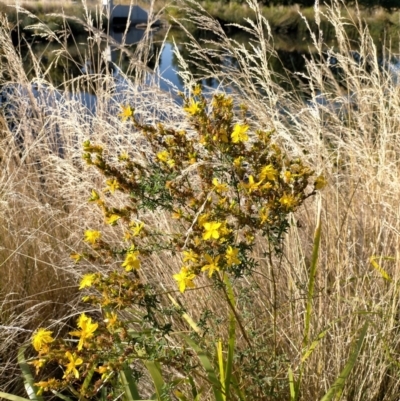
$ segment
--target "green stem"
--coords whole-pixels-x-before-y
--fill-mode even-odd
[[[231,310],[234,315],[237,322],[244,338],[248,345],[251,350],[253,348],[250,340],[247,335],[246,331],[242,323],[241,319],[236,310],[234,305],[232,305],[231,301],[228,294],[227,294],[225,286],[223,284],[222,288],[228,304]],[[222,281],[221,277],[218,278],[220,279],[222,283]]]

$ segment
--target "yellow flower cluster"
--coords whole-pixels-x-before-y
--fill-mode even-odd
[[[82,381],[97,371],[103,381],[122,368],[126,355],[144,358],[151,347],[142,348],[139,342],[140,336],[130,337],[137,322],[123,322],[124,310],[143,308],[147,319],[154,319],[155,333],[161,330],[157,318],[158,296],[146,280],[153,255],[165,253],[181,256],[180,270],[172,276],[180,293],[195,289],[197,283],[206,281],[223,286],[227,275],[238,277],[251,273],[254,266],[253,250],[258,238],[273,242],[273,248],[279,251],[289,224],[289,214],[297,210],[307,198],[327,184],[323,175],[312,179],[313,171],[298,158],[292,158],[274,141],[273,130],[259,130],[248,118],[247,108],[241,104],[239,113],[232,98],[223,94],[215,95],[210,101],[203,96],[200,85],[196,85],[191,92],[192,97],[183,97],[183,107],[190,125],[188,131],[159,124],[154,126],[141,123],[130,106],[123,106],[120,118],[129,122],[136,131],[140,132],[150,145],[148,163],[140,163],[124,151],[114,163],[106,156],[102,146],[84,142],[84,158],[89,165],[97,168],[106,178],[103,191],[91,190],[89,200],[101,208],[107,228],[102,232],[91,228],[84,232],[85,252],[72,254],[71,258],[77,263],[85,259],[92,265],[109,266],[108,274],[88,273],[81,278],[79,289],[85,291],[84,300],[102,308],[104,319],[96,322],[83,313],[77,321],[78,329],[68,333],[74,338],[63,342],[53,339],[51,331],[41,328],[32,336],[32,344],[39,356],[33,363],[38,372],[49,360],[57,360],[64,370],[62,381],[47,380],[39,383],[40,391],[55,390]],[[168,235],[159,228],[158,222],[147,218],[156,215],[159,210],[171,217],[171,231]],[[106,229],[120,233],[120,245],[107,242]],[[91,388],[95,395],[97,390],[94,384]]]
[[[313,187],[309,180],[313,173],[300,159],[290,159],[272,139],[273,131],[253,130],[246,117],[247,107],[240,105],[241,115],[235,116],[233,99],[222,94],[215,95],[210,104],[202,94],[201,87],[197,85],[191,91],[192,97],[184,97],[184,110],[190,117],[190,125],[197,135],[188,135],[186,131],[167,128],[161,123],[155,127],[140,124],[128,109],[122,118],[128,115],[136,129],[141,130],[153,149],[157,166],[151,184],[136,181],[131,184],[131,195],[135,202],[135,209],[142,207],[143,197],[151,208],[160,207],[172,211],[172,217],[188,228],[189,236],[183,240],[176,239],[173,245],[167,241],[164,247],[184,247],[181,271],[173,276],[181,293],[187,288],[194,288],[194,280],[202,272],[206,272],[209,278],[218,279],[219,272],[234,272],[238,274],[246,269],[247,261],[257,233],[279,240],[286,231],[288,223],[288,213],[295,211],[306,198],[324,185],[324,177],[317,178]],[[127,272],[136,271],[140,268],[139,250],[133,243],[126,253],[122,266]],[[121,160],[135,177],[144,177],[142,172],[126,154]],[[97,155],[98,162],[90,162],[102,170],[106,168],[105,162],[99,155],[98,148],[86,143],[86,148]],[[131,241],[142,229],[138,227],[125,231],[124,241]],[[115,224],[126,216],[122,213],[108,214],[108,224]],[[110,178],[107,183],[110,193],[122,187],[118,180]],[[96,245],[101,237],[88,233],[86,241]],[[185,170],[191,170],[191,179],[177,179]],[[142,191],[147,184],[148,194]],[[92,160],[90,153],[85,159]],[[151,245],[147,241],[146,250]]]

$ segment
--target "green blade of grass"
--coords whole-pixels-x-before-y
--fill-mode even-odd
[[[199,327],[194,321],[188,314],[187,312],[183,311],[181,307],[175,299],[169,294],[168,295],[168,296],[171,301],[176,308],[180,311],[182,316],[187,322],[190,326],[197,334],[202,335],[202,331]]]
[[[229,399],[230,385],[232,380],[233,358],[234,360],[235,340],[236,340],[235,333],[236,323],[234,314],[231,311],[230,315],[229,330],[228,349],[228,353],[226,365],[225,378],[225,394]],[[234,293],[231,284],[227,275],[225,275],[224,280],[226,287],[228,296],[231,303],[233,305],[235,304]]]
[[[392,282],[392,280],[388,273],[375,261],[378,259],[395,261],[396,259],[392,257],[387,257],[371,256],[369,260],[373,268],[380,274],[382,278],[390,282]]]
[[[232,383],[231,381],[232,386],[234,389],[240,401],[246,401],[246,397],[242,391],[239,385],[239,383],[237,379],[233,373],[232,376]]]
[[[18,362],[21,369],[24,381],[24,385],[28,396],[30,400],[39,401],[43,401],[43,398],[39,395],[37,395],[38,388],[35,386],[33,377],[29,366],[25,358],[25,351],[28,346],[24,346],[19,349],[18,354]]]
[[[329,401],[333,400],[336,395],[340,394],[343,390],[346,380],[350,374],[355,364],[362,347],[363,342],[368,328],[368,322],[364,324],[362,329],[356,345],[353,350],[344,368],[336,380],[325,395],[320,401]]]
[[[132,376],[132,372],[129,366],[125,363],[122,370],[119,373],[121,384],[123,385],[124,391],[124,397],[125,401],[132,401],[141,400],[135,381]]]
[[[303,345],[304,347],[308,345],[308,341],[309,335],[313,301],[314,291],[315,278],[317,267],[321,235],[321,199],[319,199],[317,215],[317,222],[314,237],[312,256],[310,268],[309,279],[306,308],[304,329],[303,340]]]
[[[0,398],[3,398],[12,401],[29,401],[29,399],[18,396],[3,392],[0,391]]]
[[[325,336],[327,334],[331,327],[328,327],[328,328],[319,333],[317,337],[310,345],[306,350],[303,355],[301,359],[301,363],[304,363],[310,356],[318,345],[319,343]]]
[[[69,397],[54,390],[50,391],[59,398],[65,401],[71,401],[73,400]]]
[[[85,397],[86,390],[87,390],[89,386],[93,376],[95,369],[96,368],[92,367],[87,374],[80,390],[80,393],[82,397]]]
[[[199,394],[196,387],[195,383],[191,375],[188,376],[188,381],[190,385],[191,389],[191,391],[193,399],[195,399]]]
[[[208,379],[211,384],[214,393],[215,401],[224,401],[223,396],[221,392],[221,388],[220,383],[212,365],[208,357],[204,351],[188,336],[182,335],[182,337],[188,344],[196,353],[199,359],[207,374]]]
[[[225,390],[225,375],[224,366],[223,355],[222,344],[222,340],[218,340],[217,345],[217,353],[219,370],[220,386],[221,384],[222,394],[223,400],[226,401]]]
[[[296,396],[296,392],[293,372],[291,368],[292,367],[289,367],[288,372],[289,385],[290,395],[290,401],[295,401],[297,397]]]
[[[146,367],[152,378],[155,388],[157,399],[160,401],[162,400],[162,396],[164,384],[165,384],[161,374],[161,371],[159,363],[152,361],[145,361],[144,363]]]

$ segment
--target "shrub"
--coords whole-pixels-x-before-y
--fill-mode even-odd
[[[182,344],[178,347],[169,339],[178,335],[173,320],[180,319],[185,307],[167,300],[174,291],[160,283],[147,283],[145,277],[155,255],[167,260],[168,255],[181,260],[181,268],[173,276],[180,293],[190,291],[190,297],[197,297],[197,287],[209,287],[221,295],[221,307],[225,303],[232,312],[232,325],[237,324],[249,348],[237,350],[246,367],[230,366],[232,375],[242,387],[245,382],[247,389],[242,391],[251,400],[278,391],[276,379],[265,381],[262,377],[270,359],[258,356],[263,352],[253,333],[242,324],[241,309],[236,307],[230,282],[242,280],[261,264],[253,258],[256,239],[264,238],[268,249],[263,256],[265,260],[261,269],[272,268],[282,254],[283,238],[289,227],[289,215],[326,183],[321,175],[311,182],[313,171],[298,158],[290,158],[274,140],[272,130],[253,129],[246,105],[234,105],[233,99],[222,94],[214,95],[210,103],[202,94],[200,87],[195,86],[189,99],[182,94],[190,129],[177,129],[160,123],[156,126],[142,123],[130,106],[123,107],[122,119],[143,135],[150,148],[144,160],[123,152],[116,159],[102,146],[84,142],[84,158],[89,165],[97,167],[106,179],[105,197],[93,189],[89,201],[97,204],[103,211],[105,222],[121,233],[120,243],[108,243],[98,227],[85,231],[85,241],[91,245],[91,251],[71,255],[78,262],[83,259],[102,266],[109,265],[109,273],[90,272],[83,277],[79,289],[91,289],[83,299],[101,308],[104,321],[92,322],[92,318],[82,313],[77,322],[78,330],[70,332],[70,338],[54,340],[50,331],[39,329],[33,338],[33,345],[39,353],[37,359],[32,362],[38,373],[47,363],[55,361],[64,367],[64,375],[59,381],[52,378],[38,382],[39,394],[44,390],[59,391],[67,387],[74,393],[89,398],[94,397],[107,380],[113,384],[109,395],[115,397],[119,394],[120,372],[125,372],[130,364],[136,378],[141,374],[136,361],[159,364],[172,375],[168,383],[171,388],[163,388],[167,395],[172,390],[186,400],[185,381],[193,382],[203,374],[193,361],[193,352],[199,344],[210,352],[209,344],[222,346],[218,339],[226,329],[199,338],[200,328],[191,321],[194,337],[186,340],[192,349],[186,349]],[[271,362],[279,366],[282,356],[275,338],[271,334],[269,346],[274,357]],[[163,213],[171,220],[169,232],[163,232],[153,214]],[[213,391],[228,396],[227,390],[234,381],[230,380]],[[238,289],[236,297],[244,297],[247,291]],[[95,371],[98,375],[97,380],[92,380]],[[119,200],[112,202],[117,193]],[[176,380],[176,375],[186,379]],[[212,316],[217,322],[221,317]]]

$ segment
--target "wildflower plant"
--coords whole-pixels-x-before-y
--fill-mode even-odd
[[[181,259],[181,267],[173,276],[178,294],[195,290],[199,282],[209,281],[216,291],[222,287],[231,301],[229,278],[239,279],[245,275],[251,275],[256,263],[253,258],[256,238],[264,238],[269,245],[267,258],[271,258],[282,253],[283,239],[289,227],[289,215],[326,184],[323,176],[312,179],[314,172],[298,158],[291,158],[274,139],[274,129],[254,129],[251,124],[251,118],[245,105],[234,105],[233,99],[223,94],[214,95],[210,101],[203,96],[200,86],[194,86],[191,97],[183,96],[183,106],[190,128],[186,130],[176,129],[160,123],[154,126],[142,123],[131,106],[123,106],[120,118],[135,130],[141,132],[152,149],[145,162],[125,153],[120,155],[117,162],[111,162],[102,146],[85,141],[83,156],[89,166],[96,167],[105,178],[104,196],[92,189],[89,202],[95,203],[103,211],[105,224],[121,228],[120,246],[107,243],[100,230],[88,229],[84,234],[84,239],[91,251],[70,255],[77,262],[84,259],[104,265],[118,262],[118,267],[107,274],[90,272],[83,276],[79,288],[87,293],[83,300],[100,307],[104,319],[97,322],[83,313],[77,320],[77,330],[71,331],[67,339],[54,339],[50,331],[39,329],[31,341],[39,356],[32,362],[38,373],[49,361],[55,361],[64,368],[63,378],[38,382],[39,392],[50,389],[56,391],[67,387],[74,393],[87,398],[94,397],[105,382],[114,383],[112,388],[116,391],[122,373],[137,360],[163,364],[183,372],[193,365],[193,354],[184,347],[177,350],[168,345],[168,335],[174,330],[172,325],[159,317],[168,311],[161,306],[165,291],[146,282],[142,273],[152,255],[167,251]],[[174,221],[172,233],[164,234],[147,217],[154,212],[164,212]],[[124,195],[125,205],[117,207],[113,204],[113,196],[117,193]],[[241,318],[234,314],[239,324]],[[246,337],[245,329],[241,327],[242,333]]]

